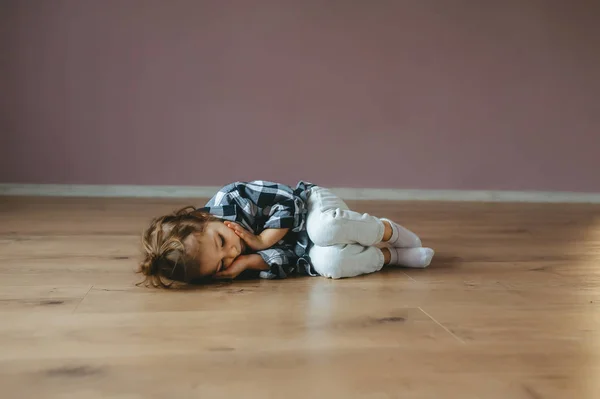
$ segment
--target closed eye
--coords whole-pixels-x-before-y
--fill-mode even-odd
[[[221,246],[224,246],[225,245],[225,241],[223,236],[221,235],[219,235],[221,240]]]

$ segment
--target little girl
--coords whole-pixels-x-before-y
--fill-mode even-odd
[[[328,189],[302,181],[294,188],[281,184],[263,181],[233,183],[224,187],[202,208],[186,207],[172,214],[154,219],[143,235],[144,260],[140,264],[140,271],[146,278],[146,283],[156,286],[168,287],[173,281],[190,282],[203,278],[233,279],[245,271],[256,271],[260,277],[268,279],[283,278],[295,273],[313,276],[318,275],[336,279],[361,275],[378,271],[386,264],[417,268],[428,267],[434,254],[432,249],[422,247],[419,237],[407,229],[389,220],[351,211],[345,203]]]

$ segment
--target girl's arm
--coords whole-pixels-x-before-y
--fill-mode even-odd
[[[284,238],[284,237],[288,232],[290,228],[286,228],[278,229],[271,228],[269,229],[265,229],[260,235],[256,236],[263,245],[263,248],[257,249],[256,250],[266,249],[271,247],[277,243]]]
[[[261,234],[257,235],[250,232],[238,224],[226,221],[225,225],[230,228],[254,251],[258,251],[270,248],[281,240],[288,232],[290,228],[279,228],[281,229],[269,228],[265,229]]]
[[[256,254],[244,255],[239,256],[228,268],[217,273],[213,278],[220,279],[234,279],[241,273],[246,270],[251,270],[260,271],[260,278],[273,279],[282,279],[294,272],[298,258],[290,246],[281,246],[260,251]]]
[[[270,267],[265,261],[261,255],[255,254],[248,255],[242,255],[237,258],[228,268],[221,271],[215,274],[214,278],[219,279],[233,279],[246,270],[264,271],[268,271]]]

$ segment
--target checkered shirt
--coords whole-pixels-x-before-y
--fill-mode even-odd
[[[312,275],[316,275],[308,256],[308,252],[312,244],[306,231],[306,220],[307,214],[306,203],[308,191],[315,185],[300,181],[295,188],[281,184],[266,181],[232,182],[221,189],[200,211],[207,212],[219,218],[238,223],[253,233],[257,235],[266,229],[291,229],[284,238],[270,248],[255,252],[262,257],[269,267],[268,271],[260,272],[260,277],[269,279],[284,278],[296,272]]]

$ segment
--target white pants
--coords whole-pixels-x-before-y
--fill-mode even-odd
[[[308,214],[307,219],[307,233],[314,244],[309,253],[313,265],[316,272],[323,276],[336,279],[356,276],[378,271],[384,266],[384,257],[382,251],[374,246],[382,241],[384,233],[384,224],[380,219],[367,214],[361,214],[350,210],[343,200],[338,197],[328,189],[320,187],[313,187],[310,192],[307,203]]]

